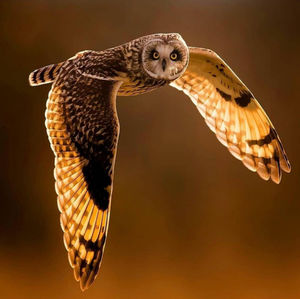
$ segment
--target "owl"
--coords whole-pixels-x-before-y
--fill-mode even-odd
[[[188,47],[182,37],[176,33],[169,34],[155,34],[144,36],[124,44],[100,52],[88,50],[80,52],[73,57],[63,62],[43,67],[32,72],[29,77],[29,81],[32,86],[51,83],[52,87],[46,105],[46,127],[51,147],[55,156],[55,167],[54,172],[56,192],[64,243],[68,253],[69,262],[74,270],[75,279],[80,282],[81,289],[86,290],[94,281],[99,270],[107,237],[112,195],[114,170],[119,132],[119,124],[116,107],[116,96],[132,96],[149,92],[165,85],[169,85],[183,92],[190,98],[220,142],[228,148],[229,152],[253,172],[257,172],[262,179],[280,183],[282,171],[290,172],[291,167],[280,139],[270,120],[251,92],[223,60],[212,50],[194,47]]]

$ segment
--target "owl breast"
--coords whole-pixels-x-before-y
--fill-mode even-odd
[[[138,95],[152,91],[163,86],[168,82],[164,80],[159,80],[152,78],[148,77],[144,77],[134,76],[135,77],[130,77],[123,81],[123,83],[120,87],[118,91],[118,96],[131,96]]]

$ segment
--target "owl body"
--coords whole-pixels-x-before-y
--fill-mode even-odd
[[[116,103],[117,96],[132,96],[151,91],[165,85],[169,85],[185,93],[191,99],[209,127],[224,146],[251,171],[256,171],[261,178],[279,183],[283,172],[290,172],[291,167],[277,132],[266,114],[253,95],[245,85],[219,56],[211,50],[189,47],[178,33],[156,34],[145,36],[119,46],[98,52],[89,50],[80,52],[66,61],[41,68],[31,73],[29,79],[31,85],[38,85],[52,82],[46,109],[46,126],[50,144],[55,156],[55,168],[54,172],[58,206],[61,213],[60,220],[70,264],[74,270],[75,279],[80,282],[81,289],[85,290],[94,282],[99,270],[107,237],[113,185],[114,169],[120,125],[117,114]]]

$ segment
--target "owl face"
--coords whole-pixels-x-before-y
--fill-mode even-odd
[[[188,56],[189,58],[188,48],[182,38],[178,39],[175,38],[170,40],[158,39],[152,40],[145,45],[142,54],[142,61],[143,67],[147,74],[156,79],[162,79],[167,81],[171,81],[177,79],[185,70],[188,64]]]

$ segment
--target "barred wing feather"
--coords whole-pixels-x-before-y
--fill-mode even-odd
[[[190,47],[190,59],[188,67],[184,74],[179,78],[171,83],[170,85],[182,91],[189,96],[205,120],[210,129],[214,132],[221,143],[226,146],[232,155],[243,162],[244,165],[252,171],[256,171],[260,177],[266,180],[272,179],[276,184],[280,182],[282,174],[282,170],[290,173],[291,167],[286,154],[279,137],[274,127],[263,109],[250,91],[243,83],[217,54],[210,50]]]

